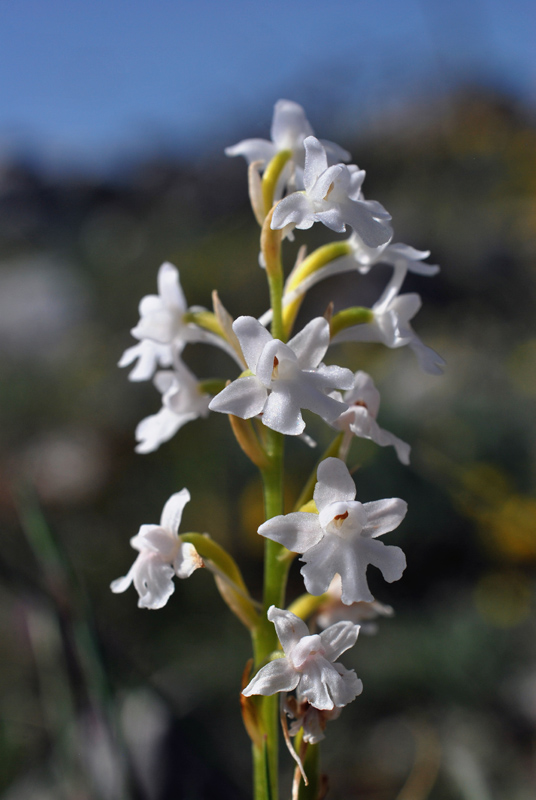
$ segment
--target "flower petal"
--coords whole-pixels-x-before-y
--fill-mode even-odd
[[[275,207],[272,218],[271,227],[274,230],[283,229],[286,225],[293,224],[298,228],[304,230],[313,226],[315,220],[313,207],[309,198],[303,192],[295,192],[284,198]]]
[[[142,552],[138,557],[132,568],[132,573],[134,585],[139,595],[138,606],[153,609],[157,609],[164,606],[174,590],[173,578],[174,571],[170,564],[163,562],[157,554],[150,552]]]
[[[131,540],[131,545],[137,549],[142,553],[150,552],[157,556],[163,561],[170,563],[173,561],[179,545],[179,540],[178,535],[159,526],[152,526],[142,525],[139,534]]]
[[[267,390],[255,376],[248,376],[239,378],[226,387],[209,402],[209,409],[237,416],[243,419],[248,419],[261,413],[265,405],[267,397]]]
[[[307,625],[298,617],[290,611],[279,609],[272,605],[267,612],[267,618],[274,623],[279,640],[285,653],[289,653],[302,637],[309,636],[309,631]]]
[[[308,700],[311,705],[320,710],[330,710],[334,708],[334,702],[328,689],[327,681],[334,676],[330,674],[333,670],[337,674],[333,667],[329,662],[322,658],[316,658],[307,664],[306,669],[302,672],[299,684],[299,692]]]
[[[225,148],[225,154],[230,157],[239,156],[245,157],[248,163],[262,160],[265,164],[271,160],[277,151],[274,144],[268,140],[256,138],[243,140],[236,144]]]
[[[129,571],[126,576],[121,577],[113,581],[110,585],[111,591],[115,593],[121,593],[127,590],[132,583],[133,577],[133,566]]]
[[[159,550],[158,543],[155,548],[152,543],[151,535],[155,530],[162,532],[163,530],[160,525],[152,524],[142,524],[139,529],[138,533],[130,539],[130,545],[135,549],[142,552],[148,549],[158,552]]]
[[[322,461],[319,466],[317,472],[317,483],[314,490],[314,498],[318,511],[321,512],[325,506],[333,502],[340,501],[354,501],[356,494],[356,487],[344,462],[339,459],[330,457]]]
[[[374,539],[361,538],[359,542],[360,557],[380,570],[385,580],[390,583],[400,579],[406,566],[406,559],[402,549],[396,546],[384,545],[381,541]],[[343,594],[343,602],[347,603]]]
[[[305,190],[309,193],[314,186],[317,179],[328,167],[328,163],[325,149],[319,141],[313,136],[309,136],[304,141],[304,145],[306,153],[305,156],[304,182]]]
[[[274,365],[278,362],[283,370],[282,362],[286,362],[286,368],[294,372],[293,364],[296,365],[296,357],[293,351],[285,344],[279,340],[270,338],[270,341],[264,346],[260,355],[257,361],[255,372],[256,376],[266,388],[272,388],[272,377],[274,373]]]
[[[167,501],[163,509],[161,517],[161,527],[170,532],[177,535],[185,505],[190,501],[191,497],[189,492],[185,487],[182,490],[172,495]]]
[[[243,690],[242,694],[247,697],[253,695],[272,695],[278,692],[286,692],[291,691],[296,688],[300,679],[300,674],[294,669],[286,658],[281,658],[270,662],[259,670],[257,674]]]
[[[371,416],[376,418],[379,410],[380,402],[380,394],[373,381],[370,375],[362,371],[357,371],[354,376],[354,386],[344,395],[344,400],[350,405],[359,401],[365,404],[366,408]]]
[[[304,564],[300,571],[304,579],[306,590],[311,594],[318,597],[327,591],[331,582],[337,571],[332,562],[333,551],[337,548],[337,543],[333,541],[334,537],[325,537],[316,545],[305,552],[300,559]]]
[[[331,230],[340,233],[345,232],[346,228],[346,219],[344,214],[339,205],[338,204],[321,211],[317,211],[314,216],[315,220],[322,223]]]
[[[355,644],[358,636],[360,626],[350,621],[346,620],[334,624],[327,628],[320,635],[321,640],[324,648],[326,657],[329,661],[334,662],[343,653]]]
[[[167,307],[173,309],[175,313],[184,314],[187,309],[187,304],[186,299],[180,284],[179,273],[176,267],[168,262],[164,262],[159,269],[157,279],[158,290],[163,303]]]
[[[155,313],[162,309],[162,302],[161,298],[157,295],[151,294],[143,297],[140,301],[138,306],[138,310],[141,317]]]
[[[423,371],[429,374],[439,375],[443,374],[443,367],[445,363],[444,359],[431,348],[424,344],[416,334],[414,339],[409,342],[409,346],[415,354]]]
[[[374,218],[373,214],[363,201],[350,201],[345,206],[345,220],[359,236],[367,247],[377,247],[389,241],[393,234],[392,228],[387,221],[379,221]]]
[[[178,553],[174,561],[173,567],[177,576],[182,579],[189,577],[195,570],[204,566],[204,563],[193,544],[181,542]]]
[[[308,191],[308,195],[313,201],[318,211],[323,212],[322,205],[325,201],[327,209],[332,201],[332,194],[340,191],[345,200],[345,184],[347,184],[349,177],[347,167],[341,163],[328,168],[320,174],[318,176],[314,184]],[[335,200],[335,206],[340,204]]]
[[[290,387],[289,391],[294,401],[300,408],[309,410],[316,414],[329,423],[334,422],[347,408],[347,404],[328,396],[326,392],[337,386],[337,377],[343,374],[347,371],[335,366],[324,368],[324,373],[320,370],[310,372],[306,371],[302,372],[300,380]],[[334,380],[326,380],[325,370],[331,370],[335,373]]]
[[[337,144],[328,140],[321,139],[320,142],[326,152],[328,158],[328,162],[333,164],[340,162],[345,162],[351,160],[351,154],[346,150]]]
[[[323,382],[322,391],[327,391],[332,387],[342,390],[348,389],[353,385],[354,377],[350,369],[334,365],[330,365],[320,364],[315,373],[318,383]],[[347,401],[341,398],[341,400],[345,405]]]
[[[350,543],[334,535],[328,535],[317,545],[306,552],[300,559],[304,564],[301,570],[307,591],[316,596],[326,592],[336,572],[341,576],[342,596],[342,602],[346,605],[356,602],[363,601],[370,602],[374,599],[369,589],[366,578],[367,560],[368,553],[362,553],[361,546],[362,539],[358,537],[356,541]]]
[[[258,320],[250,316],[241,316],[236,319],[232,326],[235,333],[239,340],[244,357],[249,368],[256,375],[257,362],[265,345],[274,340],[271,335]]]
[[[367,523],[363,530],[363,535],[373,538],[380,536],[398,527],[404,518],[407,512],[407,502],[398,498],[391,498],[365,503],[364,506],[367,516]]]
[[[293,149],[302,142],[304,138],[313,134],[312,128],[306,117],[303,107],[297,103],[292,101],[282,99],[277,101],[274,107],[274,114],[271,129],[271,137],[276,146],[277,150]]]
[[[318,514],[306,512],[294,512],[289,514],[276,516],[263,523],[258,529],[258,534],[284,545],[290,552],[302,553],[318,543],[324,534],[320,526]]]
[[[289,348],[296,354],[300,369],[315,369],[320,363],[328,348],[330,339],[329,324],[324,317],[317,317],[309,322],[304,328],[291,339],[288,343]]]
[[[396,296],[390,304],[390,308],[396,313],[401,323],[405,324],[417,314],[422,305],[422,300],[419,294],[415,293],[408,293]]]
[[[305,424],[300,409],[300,405],[294,399],[290,382],[288,386],[282,381],[274,381],[272,385],[272,390],[267,399],[262,414],[262,420],[263,424],[275,431],[288,435],[300,435],[305,430]]]
[[[397,346],[388,339],[378,325],[377,320],[371,323],[361,324],[342,329],[331,338],[331,345],[351,341],[364,342],[381,342],[390,347]],[[392,342],[395,341],[393,336]]]
[[[329,689],[336,707],[342,707],[353,701],[355,697],[362,693],[363,687],[362,681],[357,677],[355,671],[346,669],[343,665],[338,662],[332,665],[339,675],[339,679],[329,684]]]
[[[134,381],[142,381],[150,379],[153,375],[158,364],[162,366],[170,366],[173,360],[171,347],[168,345],[158,344],[150,340],[146,339],[125,350],[120,360],[118,365],[122,367],[130,365],[133,361],[137,360],[137,364],[129,374],[129,380]]]
[[[135,436],[138,443],[135,449],[137,453],[147,454],[158,449],[160,445],[172,438],[174,435],[184,424],[197,418],[198,414],[194,412],[182,414],[177,414],[164,406],[157,414],[151,415],[140,421],[136,428]]]

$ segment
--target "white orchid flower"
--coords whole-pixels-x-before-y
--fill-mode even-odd
[[[202,342],[212,344],[226,351],[236,362],[236,354],[226,340],[186,319],[186,313],[204,311],[200,306],[188,308],[186,299],[181,286],[178,269],[169,262],[165,262],[160,266],[157,278],[158,294],[143,297],[139,305],[140,321],[130,332],[140,342],[124,351],[119,363],[120,367],[127,366],[136,361],[136,365],[129,375],[130,380],[137,381],[150,379],[158,366],[167,367],[172,365],[175,357],[181,354],[187,342]]]
[[[256,162],[262,162],[266,166],[277,153],[284,151],[290,151],[292,155],[281,177],[276,195],[277,199],[281,197],[285,184],[291,183],[303,189],[303,170],[305,159],[304,139],[313,134],[313,130],[305,115],[303,107],[297,103],[292,101],[281,99],[275,104],[271,132],[271,141],[263,139],[247,139],[225,149],[226,156],[243,156],[249,164]],[[331,163],[349,160],[351,156],[348,152],[338,145],[332,142],[321,140]]]
[[[171,439],[180,428],[188,422],[198,418],[208,416],[209,410],[210,395],[201,392],[199,382],[196,378],[181,360],[177,358],[173,370],[157,372],[153,381],[156,387],[162,394],[162,407],[159,412],[144,419],[138,424],[135,434],[138,443],[135,449],[139,453],[149,453],[158,449],[161,444]]]
[[[329,710],[347,705],[362,691],[362,683],[357,677],[354,670],[348,670],[336,661],[340,655],[355,644],[360,627],[350,622],[341,622],[329,627],[320,634],[311,635],[307,626],[300,618],[288,611],[279,609],[272,605],[268,611],[268,619],[275,625],[285,656],[270,662],[262,668],[243,691],[243,696],[268,695],[295,690],[318,710]]]
[[[399,294],[385,293],[371,309],[374,315],[372,322],[349,327],[341,330],[332,339],[332,344],[349,341],[370,342],[379,342],[390,348],[397,348],[407,345],[412,349],[416,356],[422,369],[427,373],[438,375],[442,374],[445,361],[431,348],[425,345],[410,325],[410,320],[416,315],[422,304],[421,297],[417,293]]]
[[[356,489],[347,467],[340,459],[328,458],[320,463],[317,474],[318,480],[314,492],[314,500],[319,513],[298,512],[274,517],[261,525],[258,530],[259,534],[280,543],[293,552],[301,553],[304,564],[301,570],[307,591],[317,596],[326,592],[335,574],[341,575],[342,601],[346,605],[362,601],[369,602],[374,599],[367,585],[366,572],[369,563],[379,568],[385,580],[391,582],[399,580],[406,566],[405,555],[399,547],[385,545],[376,538],[395,529],[403,519],[408,506],[402,499],[392,498],[362,504],[355,500]]]
[[[164,507],[159,525],[142,525],[137,535],[130,540],[131,545],[139,554],[127,575],[112,582],[111,588],[114,593],[124,592],[133,582],[139,596],[138,607],[156,609],[164,607],[174,590],[173,577],[185,578],[190,576],[193,571],[203,566],[203,561],[192,544],[182,542],[178,533],[184,507],[191,498],[187,488],[170,496]]]
[[[341,398],[349,407],[333,424],[334,427],[345,432],[345,438],[341,447],[341,455],[346,454],[353,435],[371,440],[381,446],[393,446],[400,461],[404,464],[409,465],[410,445],[379,426],[376,420],[380,404],[380,394],[370,376],[362,371],[356,371],[354,378],[354,386],[343,395],[333,394],[337,399]]]
[[[320,362],[329,346],[329,323],[321,316],[312,320],[286,344],[275,338],[254,317],[242,316],[234,322],[233,329],[238,338],[247,364],[252,375],[238,378],[212,399],[208,409],[248,419],[261,414],[263,424],[276,431],[290,435],[300,435],[306,427],[300,409],[311,410],[330,424],[347,408],[346,404],[329,397],[328,393],[335,388],[346,389],[353,385],[353,376],[350,370],[336,366],[326,366]]]
[[[365,275],[376,263],[385,263],[392,266],[397,274],[397,283],[401,286],[403,279],[408,271],[418,274],[428,276],[436,275],[440,270],[439,266],[422,263],[430,255],[430,251],[420,251],[403,243],[388,243],[378,248],[371,248],[366,246],[354,232],[348,239],[348,243],[352,249],[352,257],[356,263],[358,271]]]
[[[346,225],[350,225],[368,247],[378,247],[390,240],[393,231],[389,224],[390,216],[378,202],[364,200],[361,191],[361,186],[366,173],[353,165],[338,164],[328,167],[327,153],[321,143],[314,136],[308,136],[304,142],[306,153],[304,175],[304,191],[291,194],[280,201],[274,209],[271,227],[275,230],[291,225],[300,229],[308,229],[316,222],[321,222],[333,231],[342,232],[346,231]]]
[[[163,344],[170,344],[177,340],[184,342],[188,325],[184,323],[183,319],[188,309],[185,297],[180,284],[178,269],[168,262],[164,262],[159,269],[157,279],[158,295],[148,295],[142,298],[139,305],[140,321],[131,331],[134,337],[140,340],[148,339]]]

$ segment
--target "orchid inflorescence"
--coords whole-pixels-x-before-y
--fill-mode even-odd
[[[257,531],[265,540],[265,590],[261,603],[254,600],[235,560],[209,534],[178,533],[184,506],[191,499],[187,488],[175,493],[165,504],[159,525],[143,525],[130,542],[139,554],[127,575],[111,583],[113,592],[124,592],[133,582],[141,607],[155,609],[164,606],[174,590],[173,577],[188,578],[198,567],[206,567],[213,574],[224,601],[252,633],[254,673],[247,669],[241,696],[244,721],[253,743],[255,799],[277,798],[277,738],[279,717],[287,742],[298,765],[292,794],[296,797],[301,780],[308,783],[303,764],[306,750],[324,738],[325,725],[362,691],[362,682],[336,659],[355,644],[362,620],[365,631],[375,618],[393,611],[373,598],[367,582],[367,566],[376,566],[388,583],[399,580],[407,564],[402,550],[377,538],[398,528],[406,513],[406,503],[398,497],[360,503],[347,462],[352,441],[360,437],[393,448],[402,464],[409,464],[410,446],[377,424],[380,396],[369,374],[323,363],[327,353],[338,342],[379,342],[392,349],[408,345],[426,372],[439,375],[444,361],[421,341],[409,323],[421,305],[420,295],[400,293],[407,272],[433,276],[440,268],[424,263],[429,254],[392,240],[391,217],[380,203],[363,197],[364,171],[346,163],[351,156],[338,145],[316,139],[301,105],[284,99],[276,102],[270,141],[250,138],[226,150],[227,155],[247,158],[251,207],[261,227],[260,266],[266,271],[271,307],[258,319],[248,315],[233,319],[214,292],[212,311],[187,304],[175,266],[164,262],[158,273],[158,294],[144,297],[139,306],[140,320],[132,332],[138,343],[124,352],[119,366],[133,365],[131,381],[152,380],[162,397],[161,410],[141,421],[136,430],[137,452],[149,453],[171,438],[185,423],[213,412],[228,414],[239,446],[262,473],[266,518]],[[312,319],[295,334],[293,328],[303,299],[310,288],[326,278],[348,272],[364,276],[380,262],[392,266],[392,274],[379,300],[370,308],[361,306],[339,309],[327,304],[326,314]],[[316,413],[337,435],[314,469],[292,513],[283,514],[282,500],[284,436],[301,436],[311,445],[302,411]],[[185,346],[198,341],[224,350],[239,370],[227,380],[199,380],[181,359]],[[303,246],[285,282],[281,260],[282,242],[319,222],[335,233],[350,233],[307,254]],[[289,566],[299,553],[306,592],[286,608],[286,584]],[[312,633],[304,621],[311,618]]]

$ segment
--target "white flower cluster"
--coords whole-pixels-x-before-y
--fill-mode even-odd
[[[338,455],[319,462],[313,498],[302,511],[272,517],[260,526],[257,533],[300,555],[306,592],[322,601],[316,605],[322,633],[310,633],[304,621],[289,611],[271,606],[267,618],[274,624],[284,655],[263,665],[244,690],[244,696],[283,693],[293,735],[302,726],[305,742],[320,741],[326,723],[362,691],[362,683],[336,659],[356,642],[360,622],[393,612],[375,600],[367,586],[367,566],[377,567],[387,582],[399,580],[407,563],[400,547],[385,544],[378,538],[396,529],[406,515],[406,503],[397,497],[362,503],[356,499],[356,486],[345,463],[353,436],[371,440],[382,447],[392,446],[402,464],[409,464],[410,446],[377,424],[380,396],[369,374],[323,363],[330,346],[342,342],[380,342],[390,348],[410,346],[424,371],[439,375],[444,361],[421,341],[409,323],[422,305],[418,294],[400,294],[407,272],[433,276],[439,268],[422,262],[429,254],[392,240],[391,218],[380,203],[365,199],[362,188],[366,172],[346,163],[350,155],[337,145],[316,139],[300,105],[283,99],[275,105],[271,142],[252,138],[227,149],[228,156],[243,155],[249,162],[251,202],[258,220],[288,237],[294,228],[305,230],[318,221],[336,233],[352,230],[334,255],[299,260],[282,291],[283,316],[317,281],[349,270],[364,276],[379,262],[391,265],[393,273],[379,300],[369,309],[351,309],[311,320],[286,343],[266,330],[272,311],[259,319],[240,315],[234,322],[214,309],[219,328],[201,325],[204,309],[187,307],[175,266],[163,263],[158,274],[158,293],[140,301],[140,322],[131,332],[139,342],[124,353],[119,365],[135,364],[130,380],[153,380],[163,399],[160,412],[141,421],[136,431],[138,453],[152,452],[189,421],[215,411],[251,421],[284,435],[302,436],[306,425],[301,411],[312,412],[341,433]],[[161,608],[173,591],[172,577],[186,577],[204,563],[193,545],[181,542],[177,528],[189,495],[185,488],[167,501],[159,526],[143,526],[130,543],[140,553],[128,574],[111,585],[119,593],[133,582],[144,608]],[[207,392],[181,359],[182,350],[189,342],[206,342],[227,351],[243,371],[218,392]],[[266,186],[273,180],[266,208]]]
[[[199,417],[207,416],[210,397],[202,388],[201,384],[180,358],[186,343],[203,342],[217,346],[227,351],[236,361],[236,353],[226,340],[188,320],[188,316],[204,310],[198,307],[188,308],[180,283],[178,269],[167,262],[161,265],[158,274],[158,295],[146,295],[139,304],[140,321],[130,332],[139,342],[124,352],[119,362],[120,368],[135,363],[129,377],[132,381],[152,380],[162,396],[162,407],[159,412],[141,421],[136,430],[137,452],[144,453],[152,452],[169,439],[186,423]]]

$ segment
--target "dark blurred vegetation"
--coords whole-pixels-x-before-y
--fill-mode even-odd
[[[262,313],[268,305],[263,275],[257,264],[258,232],[247,203],[245,162],[218,154],[192,165],[159,159],[123,168],[107,180],[76,176],[50,177],[27,162],[0,166],[1,517],[0,789],[4,798],[164,799],[249,797],[249,744],[238,711],[239,680],[250,649],[247,634],[222,606],[209,574],[201,572],[179,583],[168,605],[158,613],[137,609],[134,589],[116,597],[108,583],[127,571],[135,556],[128,542],[142,523],[157,522],[167,496],[187,485],[192,494],[181,530],[207,530],[234,553],[254,587],[259,582],[261,547],[254,532],[261,512],[258,480],[233,442],[223,415],[193,422],[153,455],[134,454],[134,425],[160,408],[160,397],[151,384],[131,384],[115,364],[131,340],[139,298],[155,291],[157,266],[165,259],[177,264],[189,303],[209,306],[214,287],[233,316]],[[409,564],[403,579],[392,586],[377,581],[377,598],[395,606],[396,618],[382,621],[378,636],[362,638],[344,661],[364,680],[364,693],[329,730],[322,757],[335,798],[370,800],[528,800],[536,795],[536,646],[533,610],[536,555],[536,268],[536,130],[529,112],[503,97],[476,89],[455,95],[437,114],[417,107],[383,125],[374,136],[343,142],[367,173],[365,191],[392,212],[397,240],[432,251],[430,261],[443,267],[438,278],[409,277],[404,290],[421,292],[425,304],[413,324],[420,336],[448,360],[441,379],[421,374],[411,352],[364,345],[339,350],[331,360],[371,372],[383,395],[379,423],[413,445],[411,468],[399,466],[391,449],[356,442],[353,452],[360,501],[400,495],[410,503],[407,521],[388,541],[403,545]],[[344,277],[342,294],[373,303],[390,273],[379,266],[367,279]],[[208,349],[196,345],[185,354],[199,377],[235,375],[231,362],[219,364]],[[315,457],[300,441],[289,443],[289,502]],[[336,283],[325,283],[312,292],[304,313],[322,312]],[[308,429],[323,448],[330,435],[312,420]],[[326,241],[326,231],[315,231],[295,244]],[[301,591],[297,567],[291,577],[290,592]],[[338,139],[327,123],[319,134]]]

